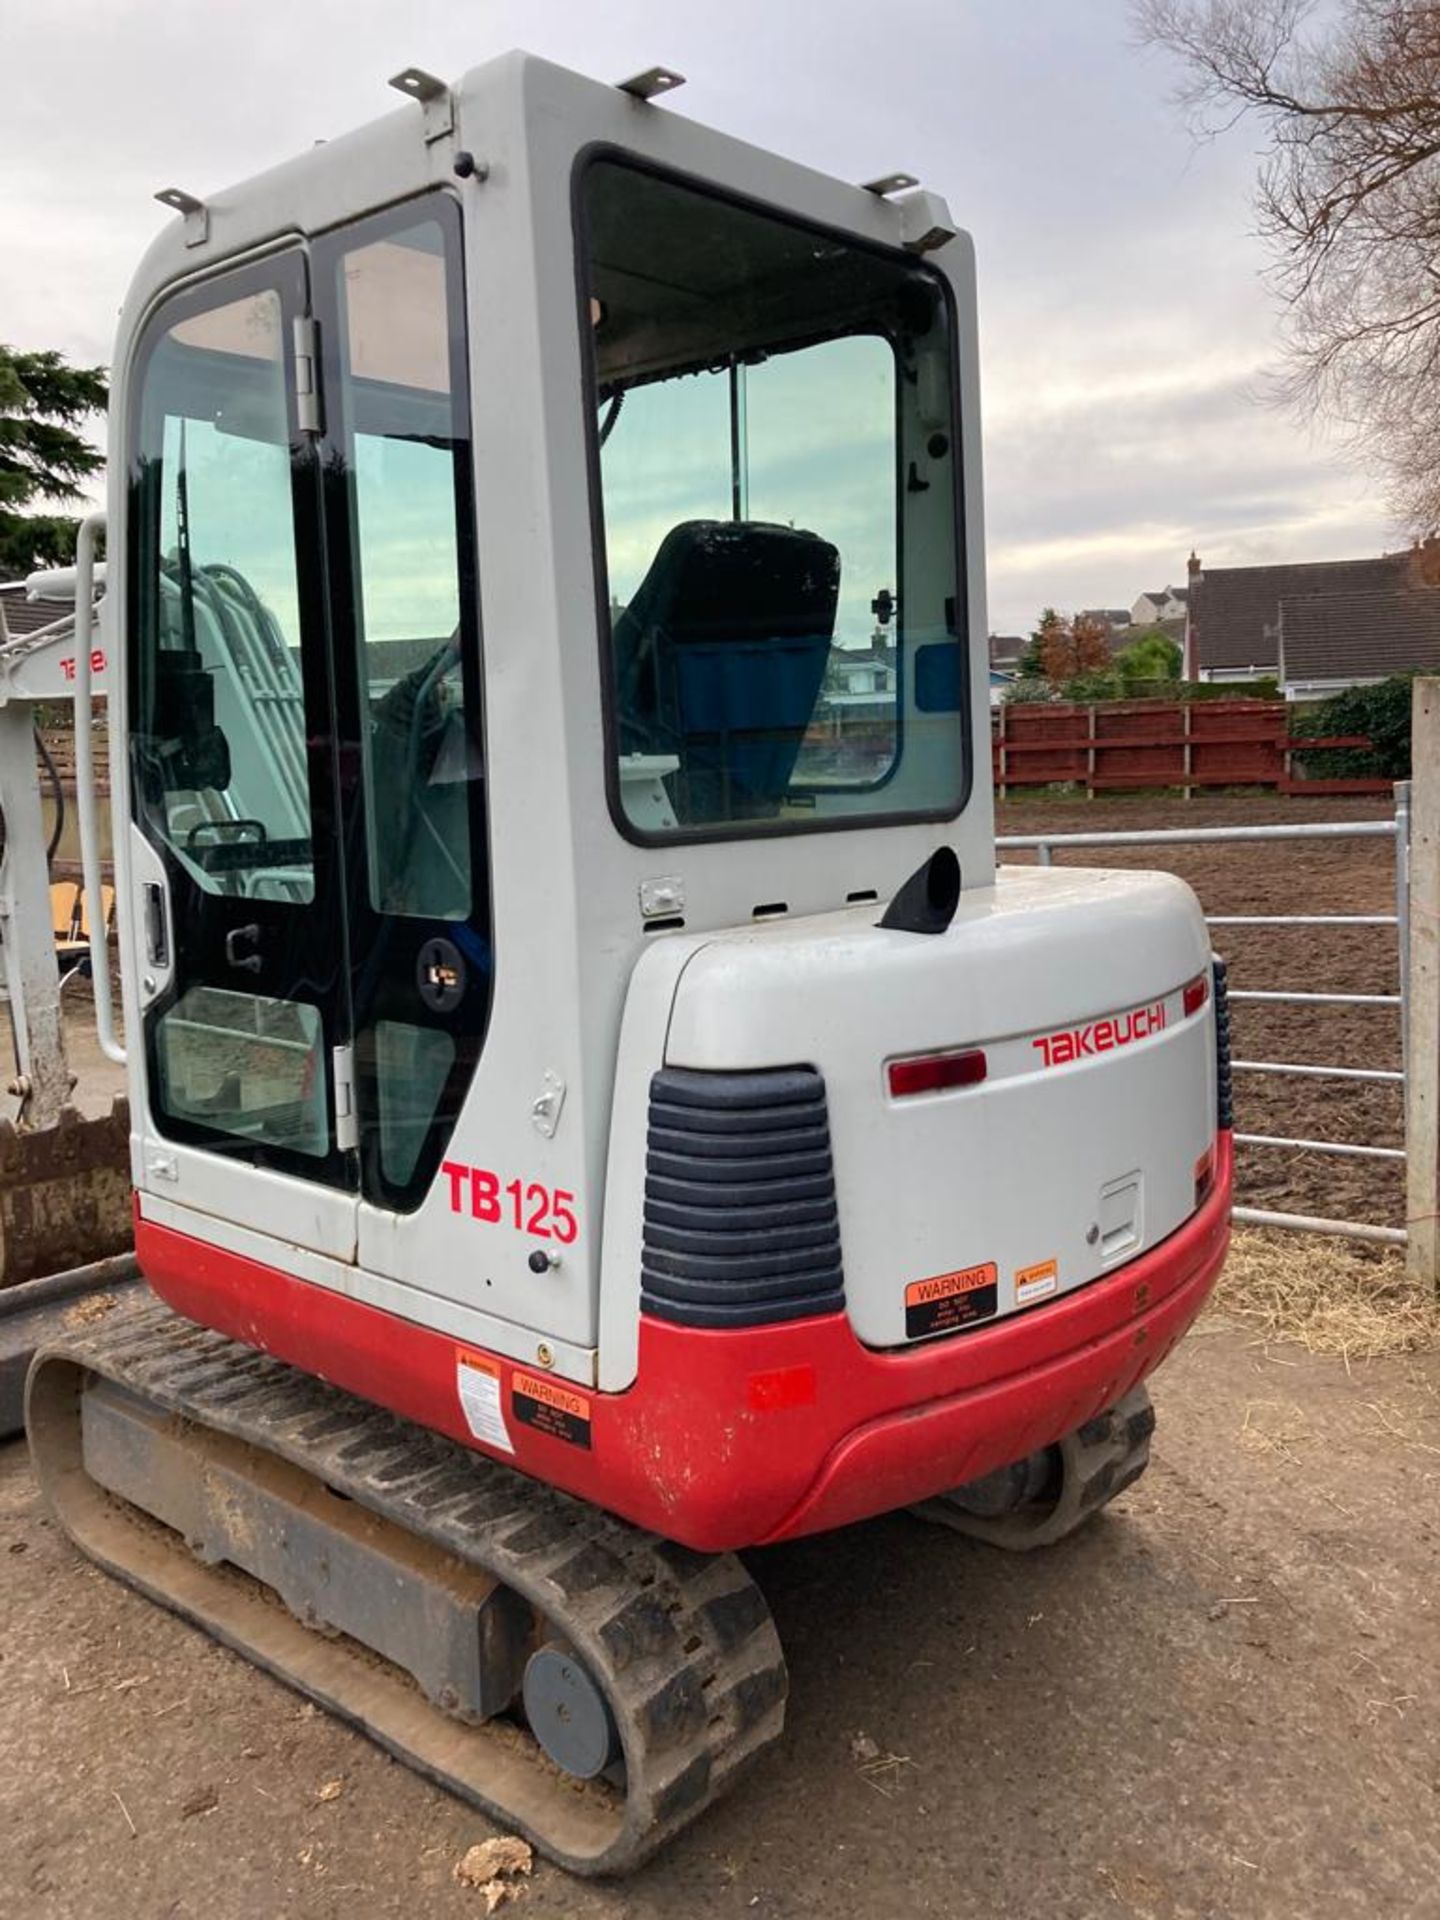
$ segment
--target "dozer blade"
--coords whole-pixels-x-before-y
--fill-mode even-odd
[[[57,1125],[37,1131],[18,1130],[9,1120],[0,1120],[0,1288],[65,1271],[123,1252],[130,1247],[133,1230],[129,1154],[128,1103],[120,1098],[104,1118],[87,1119],[71,1106],[62,1111]]]
[[[558,1865],[585,1875],[629,1871],[704,1810],[782,1730],[787,1676],[765,1599],[733,1555],[698,1556],[185,1320],[148,1299],[46,1343],[28,1376],[27,1430],[41,1488],[76,1545],[96,1562],[367,1733],[395,1756],[528,1838]]]
[[[0,1440],[23,1430],[25,1383],[34,1352],[72,1322],[85,1322],[113,1309],[117,1296],[140,1287],[134,1253],[126,1253],[64,1272],[0,1289]]]

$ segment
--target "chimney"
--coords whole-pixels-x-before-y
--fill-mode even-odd
[[[1199,681],[1198,647],[1198,623],[1196,617],[1196,590],[1202,577],[1201,561],[1193,547],[1187,562],[1188,595],[1186,606],[1182,661],[1182,673],[1189,681]]]

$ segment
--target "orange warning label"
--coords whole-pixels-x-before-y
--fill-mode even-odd
[[[1056,1260],[1051,1259],[1016,1270],[1014,1277],[1016,1306],[1024,1306],[1042,1298],[1055,1291],[1058,1280],[1058,1266]]]
[[[995,1313],[997,1304],[997,1267],[993,1261],[912,1283],[906,1287],[906,1331],[908,1339],[953,1330],[989,1317]]]
[[[516,1370],[511,1379],[511,1405],[515,1418],[522,1423],[567,1443],[589,1449],[591,1445],[591,1402],[589,1397],[552,1380]]]

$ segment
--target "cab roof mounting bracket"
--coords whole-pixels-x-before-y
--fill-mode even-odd
[[[862,183],[862,189],[878,197],[883,198],[918,187],[920,183],[918,177],[910,173],[901,171],[889,174]]]
[[[424,138],[427,145],[450,135],[454,126],[453,96],[448,85],[436,76],[420,68],[411,65],[388,80],[390,86],[421,105],[424,122]]]
[[[203,244],[209,239],[209,210],[202,200],[177,187],[168,187],[153,195],[156,200],[182,215],[184,220],[184,240],[187,248]]]
[[[900,214],[902,243],[906,250],[918,254],[934,251],[956,237],[957,227],[945,200],[939,195],[927,190],[916,190],[906,194],[895,203]]]
[[[685,84],[685,77],[670,68],[655,66],[617,83],[617,89],[640,101],[648,101]]]

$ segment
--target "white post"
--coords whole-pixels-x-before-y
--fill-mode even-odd
[[[1405,988],[1407,1027],[1405,1105],[1405,1140],[1407,1155],[1407,1196],[1408,1264],[1411,1275],[1432,1291],[1440,1291],[1440,678],[1420,677],[1413,682],[1409,826],[1408,971]],[[1397,833],[1397,859],[1404,856]]]

